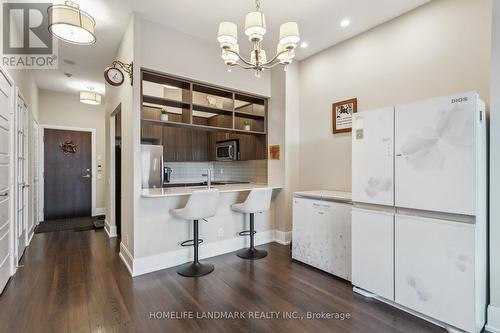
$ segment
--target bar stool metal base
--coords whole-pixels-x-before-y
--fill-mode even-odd
[[[256,232],[255,230],[254,213],[250,213],[250,230],[241,232],[240,235],[244,234],[248,234],[250,237],[250,247],[245,249],[240,250],[235,254],[239,257],[243,259],[254,260],[261,259],[267,256],[267,251],[263,250],[256,249],[254,245],[254,237]]]
[[[177,273],[183,276],[188,277],[198,277],[206,275],[214,271],[214,267],[212,264],[208,263],[195,262],[191,262],[184,265],[180,268],[177,271]]]
[[[203,242],[199,237],[199,231],[198,220],[193,220],[193,239],[181,243],[181,246],[188,246],[191,242],[193,247],[194,253],[194,259],[192,262],[185,264],[177,270],[177,273],[182,276],[189,277],[198,277],[206,275],[214,271],[214,265],[207,263],[203,263],[199,261],[199,253],[198,255],[199,248],[199,244]]]
[[[254,260],[261,259],[267,256],[267,251],[254,248],[246,248],[248,249],[243,249],[238,251],[236,254],[239,257],[243,259]]]

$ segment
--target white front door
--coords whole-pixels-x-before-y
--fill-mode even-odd
[[[18,93],[16,107],[16,123],[17,127],[16,144],[16,177],[16,193],[17,197],[16,206],[16,231],[15,235],[16,241],[16,263],[18,263],[23,255],[27,240],[27,189],[28,185],[27,164],[27,136],[28,132],[27,123],[28,113],[26,103]]]
[[[12,200],[12,194],[10,191],[11,178],[10,180],[12,152],[11,141],[11,123],[13,102],[12,104],[13,87],[0,70],[0,292],[3,290],[11,274],[11,233],[10,228],[12,217],[10,208]]]

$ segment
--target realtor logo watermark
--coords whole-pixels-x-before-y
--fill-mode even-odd
[[[47,9],[53,3],[27,2],[12,2],[8,1],[3,3],[3,22],[2,28],[3,32],[2,41],[2,65],[10,69],[58,69],[57,41],[48,30],[48,18]]]

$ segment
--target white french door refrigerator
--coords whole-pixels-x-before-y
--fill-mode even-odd
[[[469,332],[478,332],[484,327],[486,306],[486,133],[485,106],[474,91],[359,113],[354,116],[352,139],[352,181],[354,209],[352,214],[352,280],[356,290],[382,299],[440,325]]]

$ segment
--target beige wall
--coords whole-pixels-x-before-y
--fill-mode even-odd
[[[434,1],[400,17],[309,58],[301,63],[300,140],[300,187],[304,190],[312,189],[351,190],[351,141],[350,134],[332,135],[331,103],[357,97],[359,111],[436,96],[475,89],[488,105],[490,97],[489,84],[491,48],[491,0],[440,0]]]
[[[105,157],[105,114],[103,105],[96,106],[80,103],[78,93],[67,93],[45,90],[41,89],[39,95],[39,121],[41,125],[52,125],[85,128],[92,128],[96,130],[96,165],[94,166],[97,170],[97,164],[101,164],[106,170]],[[105,169],[101,174],[101,179],[96,178],[96,207],[98,211],[105,207]]]
[[[491,332],[500,331],[500,207],[498,203],[500,200],[500,99],[500,3],[496,0],[493,4],[492,68],[491,73],[491,103],[490,126],[490,231],[490,305],[488,309],[488,328]]]

